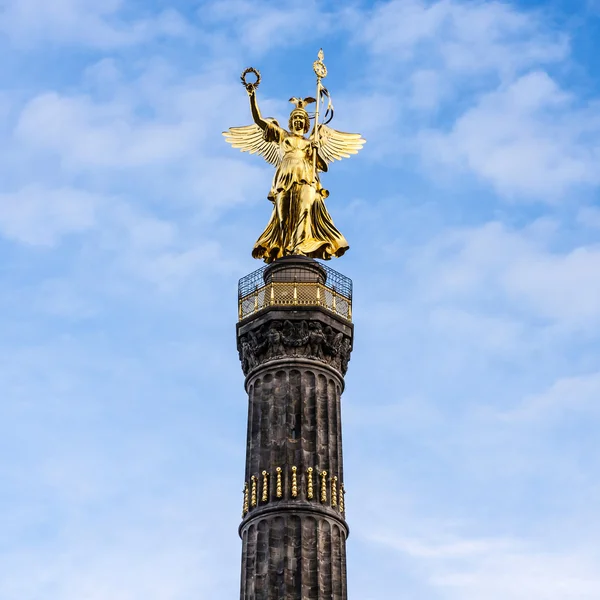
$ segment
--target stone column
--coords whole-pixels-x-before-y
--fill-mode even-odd
[[[241,600],[347,600],[345,540],[348,536],[345,512],[341,419],[341,395],[344,388],[344,377],[352,349],[353,327],[349,320],[349,297],[346,317],[337,313],[335,301],[325,300],[322,294],[328,294],[327,273],[315,260],[299,257],[286,257],[275,262],[264,270],[264,286],[260,309],[240,322],[237,328],[238,347],[245,375],[249,404],[243,519],[239,529],[242,540]]]

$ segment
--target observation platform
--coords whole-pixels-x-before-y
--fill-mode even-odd
[[[279,259],[241,278],[238,285],[238,313],[239,321],[243,321],[261,311],[273,307],[321,307],[349,322],[352,322],[352,280],[331,268],[313,259],[300,256],[287,256]]]

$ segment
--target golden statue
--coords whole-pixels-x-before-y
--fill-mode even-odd
[[[283,256],[299,255],[323,259],[342,256],[349,247],[347,241],[335,226],[325,206],[324,200],[330,193],[320,185],[319,171],[327,172],[329,163],[357,153],[366,141],[360,135],[341,132],[327,126],[333,117],[333,108],[329,93],[320,81],[327,75],[322,49],[313,66],[317,79],[317,98],[291,98],[290,102],[296,104],[289,117],[289,131],[284,130],[275,119],[262,117],[256,98],[256,89],[260,82],[260,73],[252,68],[246,69],[242,75],[242,80],[249,97],[254,124],[243,127],[232,127],[222,134],[233,147],[254,154],[259,154],[277,168],[268,197],[274,206],[270,221],[253,248],[252,256],[269,263]],[[309,138],[305,137],[310,129],[310,116],[305,107],[316,102],[313,130]],[[319,123],[319,102],[326,99],[328,103],[323,122]],[[248,73],[253,73],[257,79],[252,82],[246,82]]]

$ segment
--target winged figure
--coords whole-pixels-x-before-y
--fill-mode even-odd
[[[341,256],[349,247],[347,241],[335,226],[323,202],[330,193],[321,186],[319,172],[326,172],[330,163],[357,153],[365,142],[361,135],[337,131],[322,123],[317,125],[309,139],[310,117],[305,107],[314,102],[314,98],[291,98],[295,106],[289,117],[289,131],[281,127],[275,119],[262,117],[256,97],[256,84],[246,84],[246,88],[249,98],[254,124],[243,127],[232,127],[223,133],[228,143],[242,151],[260,155],[276,169],[268,199],[273,203],[273,211],[266,228],[255,244],[252,255],[269,263],[283,256],[300,255],[322,259]]]

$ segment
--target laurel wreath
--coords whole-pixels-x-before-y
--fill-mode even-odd
[[[244,86],[248,91],[252,91],[256,89],[259,85],[261,81],[261,76],[259,71],[252,67],[248,67],[250,68],[245,69],[241,75],[241,80]],[[246,81],[246,76],[251,73],[256,76],[256,82],[250,82]]]

